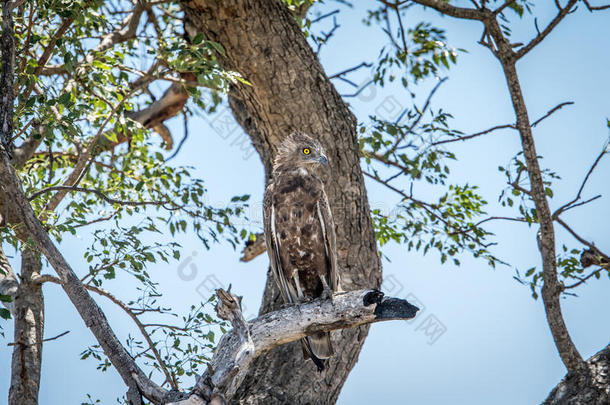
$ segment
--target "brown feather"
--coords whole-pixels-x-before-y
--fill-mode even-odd
[[[333,292],[338,289],[338,279],[336,259],[336,241],[334,224],[323,182],[317,174],[320,166],[314,163],[315,153],[323,157],[323,150],[320,144],[303,134],[293,134],[282,146],[274,164],[274,170],[265,192],[264,207],[265,239],[272,270],[285,303],[300,303],[321,297],[324,290],[324,281]],[[320,333],[302,340],[305,357],[311,357],[319,368],[325,359],[332,355],[329,333]],[[311,149],[314,156],[298,156],[304,148]]]

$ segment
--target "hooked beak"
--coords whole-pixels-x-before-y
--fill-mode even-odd
[[[320,155],[319,159],[318,157],[318,162],[326,166],[327,164],[328,166],[328,161],[326,156],[324,155]]]

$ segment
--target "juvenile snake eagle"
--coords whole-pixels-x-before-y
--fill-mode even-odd
[[[300,132],[294,132],[281,144],[274,162],[271,177],[266,188],[264,200],[264,222],[265,240],[273,274],[285,303],[292,304],[306,302],[319,297],[331,298],[333,291],[338,291],[339,284],[336,255],[335,228],[323,182],[320,177],[321,170],[328,164],[323,148],[319,142]],[[324,369],[326,361],[333,353],[329,332],[320,332],[307,337],[301,340],[304,357],[311,358],[320,371]]]

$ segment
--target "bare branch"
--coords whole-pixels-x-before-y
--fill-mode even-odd
[[[505,8],[509,6],[515,2],[515,0],[506,0],[504,4],[493,11],[493,14],[496,15],[500,14]]]
[[[174,390],[178,390],[178,386],[177,382],[168,371],[155,345],[145,327],[130,307],[111,293],[101,288],[88,284],[83,285],[87,290],[92,291],[99,295],[103,296],[107,298],[122,309],[133,321],[137,326],[148,345],[161,369],[165,375],[167,381]],[[52,282],[63,286],[63,281],[56,277],[49,275],[42,275],[33,280],[36,282]]]
[[[590,12],[595,11],[610,9],[610,5],[595,6],[591,6],[588,0],[583,0],[587,8]]]
[[[66,335],[71,332],[68,330],[65,331],[53,337],[49,338],[47,338],[43,339],[43,343],[44,342],[55,340]]]
[[[414,2],[427,7],[430,7],[446,15],[462,19],[478,20],[482,21],[485,17],[485,14],[478,10],[453,6],[447,2],[440,0],[414,0]],[[378,0],[382,3],[390,7],[404,4],[408,1],[400,1],[393,3],[383,0]]]
[[[361,290],[336,294],[332,300],[318,300],[268,313],[248,322],[244,320],[240,306],[240,297],[223,290],[218,290],[219,304],[217,308],[218,315],[233,322],[234,329],[223,336],[207,371],[200,377],[190,398],[175,404],[211,403],[215,400],[221,401],[229,401],[254,360],[262,354],[276,347],[302,338],[313,333],[353,327],[376,322],[392,320],[406,320],[414,317],[419,309],[402,299],[384,297],[381,292],[374,290]],[[209,402],[202,399],[209,398]]]
[[[595,270],[585,277],[581,278],[580,279],[579,281],[575,283],[570,285],[564,286],[564,289],[570,289],[575,288],[585,283],[591,278],[595,276],[598,277],[599,274],[603,271],[607,271],[606,269],[600,268]]]
[[[350,73],[358,70],[364,67],[371,67],[372,65],[371,63],[363,62],[351,68],[349,68],[335,74],[329,76],[329,79],[338,78],[348,73]]]
[[[312,20],[311,19],[311,24],[317,23],[318,22],[324,19],[337,14],[341,12],[340,11],[339,9],[336,9],[332,11],[322,15]]]
[[[555,112],[559,110],[565,106],[574,104],[574,102],[568,101],[569,102],[565,102],[561,103],[550,110],[543,116],[530,125],[534,128],[536,126],[545,119],[547,118]]]
[[[569,209],[586,204],[600,197],[601,196],[597,196],[592,198],[584,202],[578,204],[574,204],[580,200],[583,191],[588,180],[602,158],[608,153],[609,153],[608,148],[609,146],[607,141],[602,150],[597,157],[594,162],[589,169],[574,199],[558,208],[553,214],[553,218],[557,218],[562,213]]]
[[[470,135],[462,136],[454,138],[435,142],[430,145],[437,146],[443,144],[460,141],[464,141],[484,135],[492,132],[497,130],[510,128],[511,129],[516,129],[515,124],[506,124],[502,125],[495,126],[486,130],[475,133]]]
[[[164,93],[162,97],[154,102],[148,107],[142,110],[133,112],[126,112],[125,116],[139,123],[146,128],[152,128],[158,126],[166,120],[178,114],[183,108],[189,97],[185,87],[182,83],[173,83]],[[188,74],[190,80],[196,80],[192,74]]]
[[[569,0],[566,6],[562,8],[558,6],[560,10],[556,16],[543,31],[522,48],[517,51],[515,55],[515,59],[517,60],[521,58],[534,48],[537,45],[544,40],[545,37],[549,35],[552,31],[568,14],[572,12],[572,8],[577,4],[578,0]]]
[[[416,109],[418,113],[417,117],[411,124],[408,128],[407,133],[412,133],[419,123],[430,105],[432,98],[443,83],[448,80],[448,77],[443,77],[445,78],[440,79],[430,92],[427,97],[422,108],[420,109]],[[390,154],[399,149],[399,145],[404,138],[400,137],[396,139],[393,145],[387,153]],[[398,123],[402,118],[402,114],[400,114],[395,122]]]
[[[575,232],[567,223],[560,218],[556,218],[555,221],[557,222],[566,230],[577,240],[584,245],[588,247],[592,250],[599,253],[606,261],[610,262],[610,257],[607,255],[602,253],[593,243],[588,241]]]
[[[107,202],[111,204],[115,204],[133,206],[137,206],[156,205],[160,206],[169,203],[169,201],[129,201],[119,200],[109,197],[101,191],[96,189],[92,189],[80,187],[68,186],[52,186],[47,188],[40,190],[36,192],[27,198],[30,202],[31,201],[44,194],[54,191],[76,192],[93,193]]]

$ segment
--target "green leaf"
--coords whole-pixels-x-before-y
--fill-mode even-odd
[[[0,308],[0,318],[7,320],[11,318],[11,314],[9,310],[4,308]]]
[[[58,102],[63,105],[67,107],[70,105],[71,99],[71,94],[69,93],[64,93],[58,98]]]
[[[194,45],[198,45],[202,43],[204,41],[205,37],[206,36],[202,33],[198,33],[194,38],[192,41],[192,42]]]

